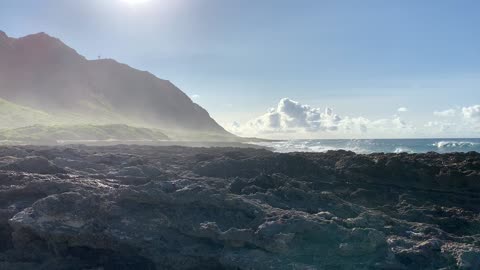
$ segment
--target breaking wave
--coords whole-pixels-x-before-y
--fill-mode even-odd
[[[266,142],[254,143],[269,148],[274,151],[283,153],[290,152],[325,152],[331,150],[345,150],[365,154],[378,152],[391,153],[414,153],[437,152],[441,153],[456,152],[464,152],[475,151],[480,152],[480,139],[450,139],[446,140],[432,139],[365,139],[343,140],[329,140],[293,140]]]
[[[461,149],[470,148],[475,148],[476,146],[480,146],[480,143],[478,142],[464,141],[440,141],[436,142],[432,145],[440,149],[451,148],[457,148]]]
[[[395,153],[414,153],[416,152],[411,149],[403,147],[398,147],[392,152]]]

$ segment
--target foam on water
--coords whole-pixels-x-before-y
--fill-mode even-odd
[[[463,141],[440,141],[433,144],[433,146],[435,146],[438,148],[471,148],[480,145],[480,143],[479,142]]]
[[[398,147],[392,152],[397,153],[414,153],[416,152],[408,148],[402,147]]]
[[[329,150],[346,150],[358,153],[372,153],[376,152],[397,153],[412,153],[437,152],[441,153],[456,152],[464,152],[475,151],[480,152],[480,139],[475,139],[365,139],[343,140],[292,140],[255,143],[259,145],[267,147],[277,152],[325,152]]]

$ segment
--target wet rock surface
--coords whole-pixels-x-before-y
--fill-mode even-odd
[[[129,146],[89,147],[83,146],[53,147],[0,147],[0,269],[480,269],[480,153],[424,154],[381,154],[357,155],[351,152],[339,151],[315,154],[309,153],[280,154],[256,149]]]

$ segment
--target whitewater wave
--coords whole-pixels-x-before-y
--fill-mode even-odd
[[[476,146],[480,146],[480,143],[476,142],[466,141],[438,141],[433,144],[433,146],[437,147],[438,149],[453,148],[458,148],[462,149],[476,147]]]
[[[251,143],[258,145],[266,147],[271,149],[276,152],[284,153],[295,152],[326,152],[332,150],[343,150],[352,151],[358,153],[368,153],[369,151],[358,146],[359,145],[352,144],[352,141],[344,145],[328,145],[324,142],[321,142],[317,140],[291,140],[289,141],[265,142]]]
[[[325,152],[329,150],[337,150],[333,147],[329,147],[318,145],[313,145],[307,141],[280,141],[278,142],[265,142],[267,143],[260,142],[255,144],[270,148],[277,152],[285,153],[292,152]]]
[[[270,142],[252,143],[266,147],[276,152],[280,152],[284,153],[291,152],[325,152],[331,150],[344,150],[351,151],[362,154],[376,153],[380,152],[391,153],[416,153],[437,152],[441,153],[456,152],[464,152],[475,151],[480,152],[480,139],[461,139],[457,140],[451,139],[447,140],[433,139],[366,139],[340,140],[318,140],[295,140]]]
[[[392,152],[395,153],[414,153],[416,152],[412,150],[412,149],[404,147],[398,147]]]

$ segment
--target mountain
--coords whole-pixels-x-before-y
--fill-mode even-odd
[[[19,38],[12,38],[0,31],[0,98],[7,101],[10,106],[17,105],[23,110],[40,112],[39,115],[54,119],[56,124],[63,122],[81,124],[89,123],[98,124],[124,124],[169,130],[175,133],[210,134],[217,136],[234,137],[213,120],[205,109],[196,104],[184,93],[169,81],[160,79],[148,72],[135,69],[111,59],[88,60],[58,39],[43,33],[34,34]],[[3,121],[0,126],[11,127]]]

